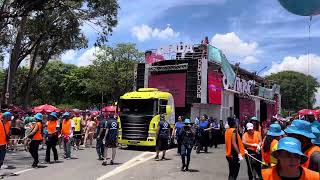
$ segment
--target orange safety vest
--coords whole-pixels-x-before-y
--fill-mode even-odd
[[[279,176],[277,171],[276,166],[271,168],[265,169],[262,170],[262,174],[263,180],[281,180],[280,176]],[[302,174],[300,178],[300,180],[319,180],[320,178],[320,177],[319,173],[308,169],[303,167]]]
[[[42,127],[42,123],[41,122],[37,122],[37,123],[33,125],[33,127],[34,129],[37,124],[38,126],[38,130],[37,131],[33,136],[32,140],[42,140],[42,135],[41,131]]]
[[[48,121],[47,128],[48,134],[54,134],[56,131],[57,126],[58,122],[56,121]]]
[[[248,132],[244,133],[243,138],[245,138],[247,143],[250,144],[259,144],[259,139],[261,135],[260,134],[258,131],[254,131],[254,134],[252,135],[251,136]],[[247,149],[249,149],[253,151],[256,151],[257,149],[257,147],[248,146]]]
[[[5,130],[4,132],[5,124],[4,126],[3,122],[0,122],[0,145],[5,145],[9,142],[7,142],[6,133],[7,135],[8,133],[8,132],[7,130],[5,134]],[[0,120],[1,121],[3,120]]]
[[[303,153],[308,157],[308,159],[302,166],[306,168],[308,168],[310,164],[310,159],[313,153],[317,151],[320,152],[320,147],[319,147],[315,145],[312,146],[307,150]]]
[[[226,156],[228,157],[232,157],[232,137],[233,133],[235,130],[235,128],[230,128],[226,130],[225,135],[226,152]],[[239,150],[242,156],[244,156],[245,155],[245,151],[244,146],[238,133],[236,133],[237,135],[237,142]]]
[[[7,134],[10,132],[11,125],[11,121],[7,121],[5,124],[5,127]]]
[[[61,133],[64,135],[69,135],[72,133],[70,132],[71,126],[71,120],[63,120],[61,129]]]
[[[263,150],[263,146],[261,149],[262,157],[265,163],[270,164],[271,162],[270,158],[271,159],[272,148],[278,143],[278,140],[274,139],[273,139],[271,143],[270,148],[268,152],[266,152]]]

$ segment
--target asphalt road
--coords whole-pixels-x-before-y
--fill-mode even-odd
[[[59,179],[72,180],[102,180],[106,179],[117,180],[127,180],[131,179],[142,180],[169,180],[173,179],[180,180],[195,180],[193,179],[201,180],[203,179],[208,180],[215,179],[220,180],[227,179],[228,172],[227,163],[224,154],[224,145],[220,145],[219,149],[209,149],[209,153],[205,154],[206,153],[196,154],[193,150],[192,155],[190,168],[192,172],[180,172],[181,161],[179,156],[176,156],[176,149],[169,150],[166,157],[170,160],[162,161],[155,161],[153,160],[155,153],[146,149],[118,149],[115,165],[101,166],[102,162],[97,160],[97,156],[94,148],[86,148],[82,150],[71,152],[79,159],[64,160],[60,163],[54,164],[41,164],[42,168],[34,169],[29,166],[32,164],[32,159],[29,153],[22,151],[8,153],[5,160],[5,164],[14,168],[11,169],[0,170],[0,174],[18,173],[18,176],[5,176],[4,179],[13,180],[35,180],[39,179],[46,180],[55,180]],[[239,177],[238,179],[243,180],[247,179],[245,162],[242,162]],[[40,150],[40,161],[44,161],[44,156],[45,150]],[[59,157],[61,157],[63,153],[60,149],[59,152]]]

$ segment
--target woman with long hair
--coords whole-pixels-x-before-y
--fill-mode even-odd
[[[274,157],[271,156],[271,153],[276,150],[278,142],[281,137],[281,136],[285,134],[284,131],[281,130],[281,126],[278,124],[271,124],[266,136],[263,141],[262,150],[262,157],[264,161],[269,167],[272,166],[276,165],[277,161]]]

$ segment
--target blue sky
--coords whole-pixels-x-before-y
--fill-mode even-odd
[[[308,33],[309,17],[298,16],[288,12],[280,6],[278,0],[161,0],[120,0],[119,23],[109,40],[109,45],[113,45],[121,42],[128,42],[135,43],[141,51],[166,45],[177,43],[181,41],[188,43],[200,43],[205,36],[209,37],[210,43],[223,50],[231,63],[240,62],[242,67],[252,71],[258,71],[267,65],[267,68],[259,75],[265,75],[284,70],[294,70],[306,73],[308,72],[308,58],[310,63],[310,73],[320,79],[320,50],[319,46],[320,36],[320,16],[313,17],[311,29],[311,41],[308,40]],[[97,49],[92,48],[97,32],[85,23],[82,29],[88,37],[90,44],[89,48],[78,51],[69,51],[62,55],[63,62],[73,63],[79,65],[85,65],[90,64],[90,60],[94,59],[94,53]],[[310,50],[310,56],[307,55]]]

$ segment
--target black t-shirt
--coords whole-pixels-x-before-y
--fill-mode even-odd
[[[114,118],[110,118],[110,120],[109,118],[106,124],[106,128],[108,129],[108,133],[106,137],[106,140],[109,141],[113,141],[117,140],[118,132],[118,126],[117,122]]]
[[[183,145],[192,146],[193,146],[194,139],[194,135],[191,129],[191,126],[190,128],[184,127],[184,129],[183,127],[181,131],[182,143]]]
[[[100,138],[103,138],[105,134],[106,122],[106,120],[104,119],[100,121],[99,124],[96,129],[96,134],[99,135],[100,131],[103,131]]]
[[[164,139],[168,139],[169,137],[169,128],[170,128],[169,124],[165,121],[160,121],[158,124],[159,129],[160,127],[159,132],[159,138]]]

